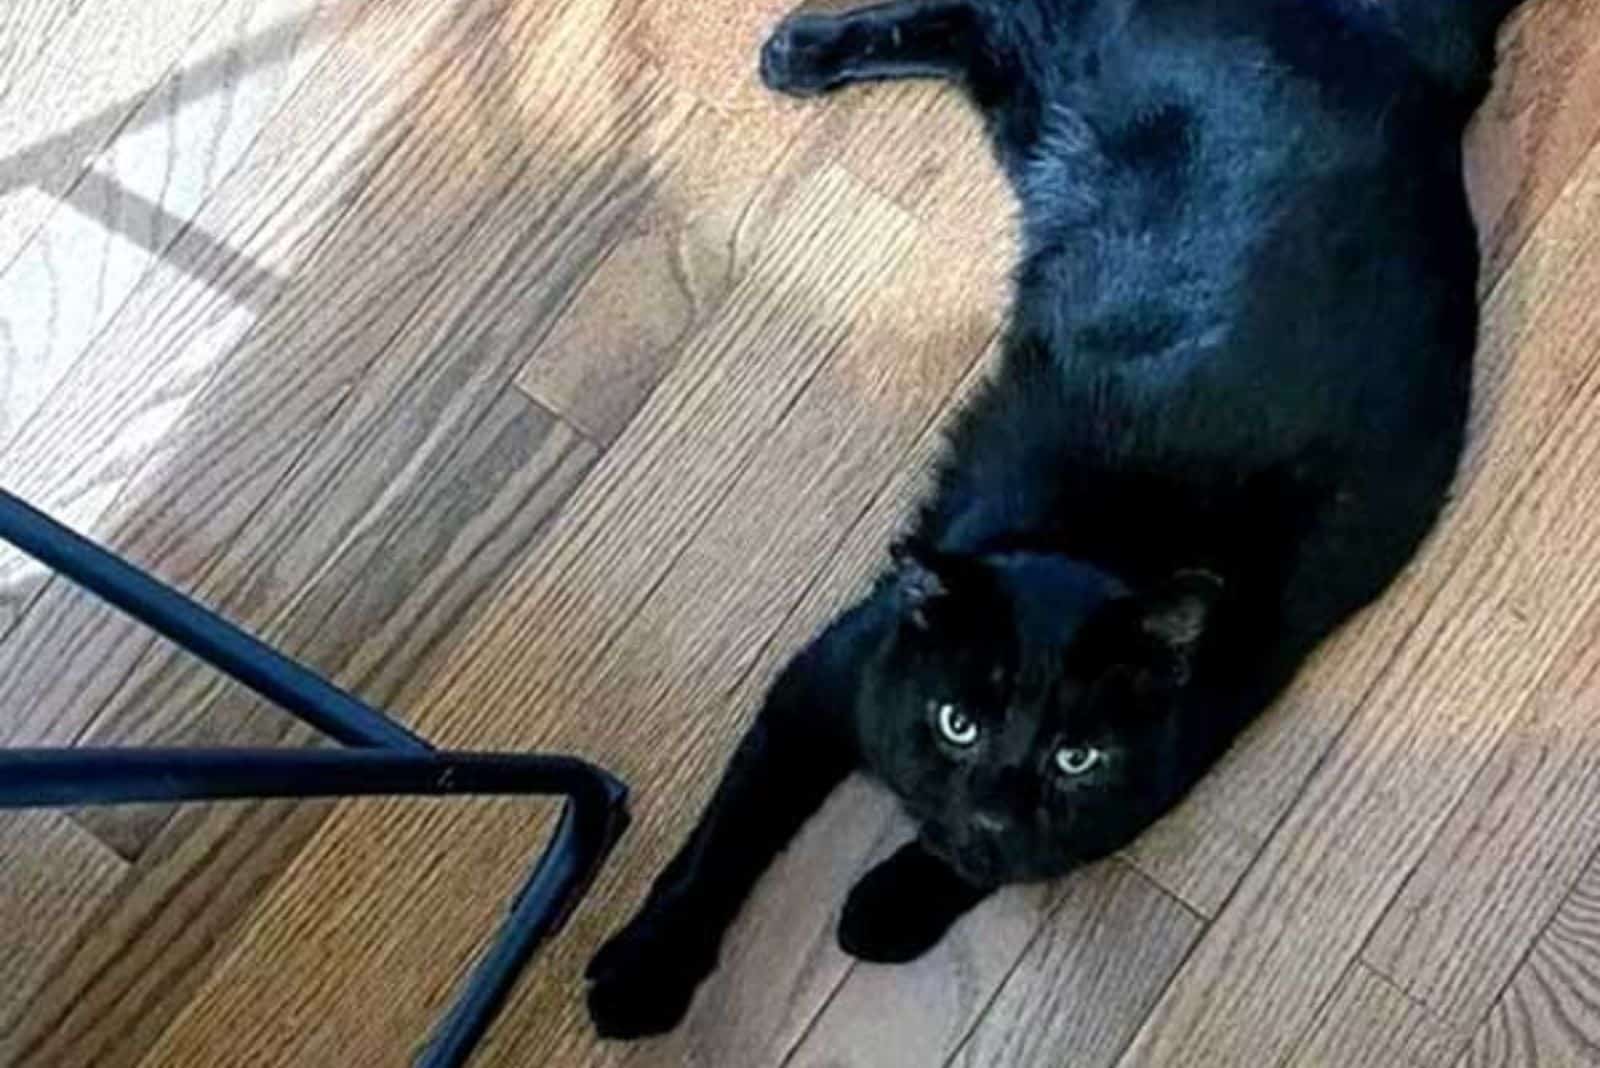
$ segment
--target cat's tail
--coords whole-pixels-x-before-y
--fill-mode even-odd
[[[1396,30],[1417,57],[1420,64],[1441,83],[1463,94],[1473,103],[1487,90],[1492,73],[1497,32],[1502,24],[1525,0],[1359,0],[1385,10]]]

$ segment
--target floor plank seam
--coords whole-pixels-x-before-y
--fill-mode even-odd
[[[1124,1063],[1166,998],[1169,992],[1184,974],[1190,961],[1213,930],[1211,921],[1205,921],[1204,926],[1197,932],[1171,972],[1152,996],[1149,1009],[1137,1027],[1132,1028],[1128,1037],[1115,1056],[1107,1063],[1115,1068],[1119,1068]],[[1176,896],[1161,886],[1162,891],[1176,900]]]
[[[857,960],[851,959],[825,997],[821,1000],[804,1027],[800,1029],[783,1053],[777,1064],[777,1068],[789,1068],[825,1016],[828,1009],[841,994],[859,965]]]
[[[933,408],[932,413],[911,437],[903,459],[909,459],[930,436],[942,436],[953,404],[973,387],[973,376],[980,373],[984,354],[992,347],[1002,328],[998,327],[984,342],[978,345],[964,370],[955,377],[955,382]],[[806,601],[828,578],[825,570],[811,578],[801,589],[772,632],[752,653],[749,665],[725,688],[725,694],[731,696],[745,686],[775,642],[781,640],[788,625],[802,609]],[[863,504],[834,540],[830,553],[835,554],[857,528],[890,492],[900,468],[887,473],[870,494],[866,495]]]
[[[1600,156],[1600,134],[1597,134],[1586,148],[1576,155],[1574,162],[1568,167],[1558,187],[1536,219],[1519,227],[1520,237],[1515,248],[1505,254],[1499,271],[1489,282],[1488,288],[1479,291],[1479,309],[1487,309],[1498,296],[1501,289],[1515,273],[1515,268],[1533,245],[1551,212],[1580,180],[1594,159]]]
[[[1587,859],[1577,868],[1577,874],[1519,954],[1516,964],[1507,971],[1506,977],[1496,988],[1492,997],[1486,999],[1486,1007],[1466,1029],[1465,1045],[1458,1053],[1458,1061],[1466,1056],[1477,1037],[1500,1006],[1503,1000],[1530,960],[1594,863],[1600,860],[1600,842],[1590,849]]]
[[[1301,1033],[1273,1068],[1289,1068],[1297,1063],[1303,1053],[1310,1047],[1329,1018],[1340,993],[1363,965],[1359,954],[1346,964],[1339,977],[1330,987],[1326,995],[1309,1017],[1308,1022]]]

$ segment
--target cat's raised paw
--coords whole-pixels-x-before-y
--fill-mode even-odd
[[[587,1008],[596,1031],[602,1038],[622,1040],[639,1039],[672,1031],[686,1013],[698,983],[710,971],[710,964],[702,963],[700,954],[689,952],[673,938],[660,936],[650,925],[635,925],[625,928],[606,942],[591,960],[584,974],[588,981]]]
[[[763,84],[775,91],[798,97],[815,96],[836,85],[838,75],[836,58],[838,37],[837,19],[828,16],[800,14],[785,19],[772,33],[762,47],[760,55],[760,74]]]

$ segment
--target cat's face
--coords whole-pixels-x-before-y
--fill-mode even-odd
[[[904,566],[899,579],[900,622],[865,683],[859,713],[868,764],[898,793],[929,848],[974,882],[992,884],[1046,878],[1122,846],[1150,822],[1169,798],[1178,723],[1216,580],[1203,576],[1181,576],[1161,589],[1138,596],[1102,572],[1055,557],[1011,556]]]

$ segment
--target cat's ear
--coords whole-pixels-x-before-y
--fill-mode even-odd
[[[931,561],[930,554],[925,553],[915,546],[906,542],[898,542],[890,549],[895,571],[895,588],[903,616],[919,629],[928,630],[930,609],[949,594],[948,586]]]
[[[1212,572],[1201,570],[1185,570],[1177,573],[1159,587],[1141,599],[1138,616],[1138,625],[1141,632],[1176,657],[1180,664],[1187,665],[1213,622],[1216,607],[1224,588],[1223,580]]]

